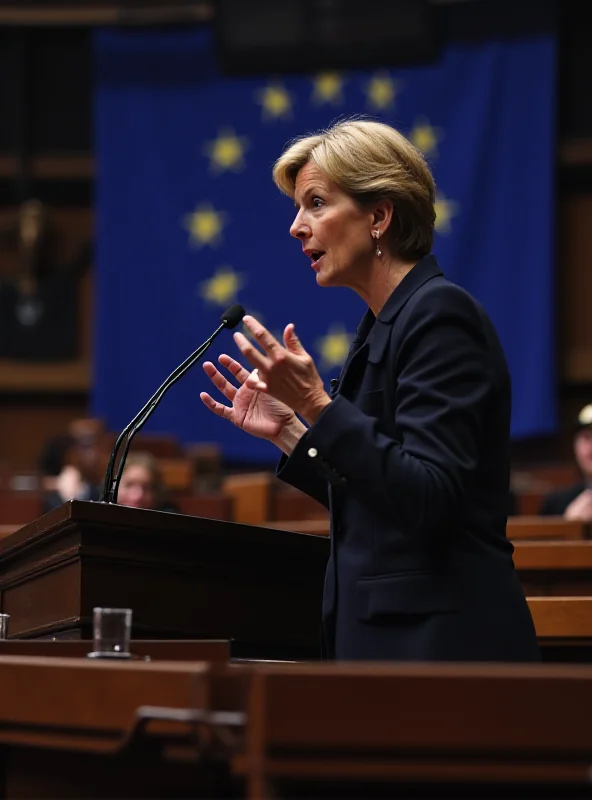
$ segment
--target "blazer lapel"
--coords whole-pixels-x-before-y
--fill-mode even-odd
[[[429,255],[425,257],[412,268],[390,295],[380,312],[377,318],[380,322],[388,323],[392,322],[407,302],[420,287],[433,278],[443,275],[434,256]]]
[[[365,341],[375,321],[374,315],[368,308],[359,324],[353,339],[346,359],[341,369],[339,377],[331,380],[330,385],[330,396],[334,396],[338,393],[342,393],[343,384],[347,374],[351,374],[350,367],[354,359],[358,359],[360,353],[365,347]]]
[[[397,315],[414,293],[429,280],[443,274],[440,269],[434,256],[429,255],[416,264],[393,291],[377,317],[368,309],[359,324],[346,359],[340,373],[339,378],[331,380],[330,395],[346,394],[355,377],[358,364],[364,359],[374,363],[379,363],[389,342],[392,325]]]

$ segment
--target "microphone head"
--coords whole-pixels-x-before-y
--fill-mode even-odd
[[[221,317],[222,322],[226,328],[231,329],[235,328],[240,323],[246,312],[244,308],[239,304],[234,304],[228,308]]]

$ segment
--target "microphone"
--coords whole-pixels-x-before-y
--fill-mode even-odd
[[[205,353],[215,339],[224,328],[233,329],[239,324],[245,314],[245,310],[240,304],[232,304],[221,317],[221,324],[208,339],[171,373],[150,399],[119,435],[110,456],[104,479],[100,502],[117,503],[119,485],[132,439],[145,424],[154,411],[164,395],[172,385],[178,381]],[[126,439],[125,444],[118,466],[117,472],[114,478],[115,464],[119,450]]]

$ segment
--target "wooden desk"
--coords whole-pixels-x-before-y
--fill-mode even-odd
[[[507,529],[507,536],[511,541],[534,540],[556,540],[560,541],[569,540],[582,540],[590,537],[590,526],[581,522],[565,520],[561,517],[517,516],[508,518]]]
[[[590,537],[590,526],[583,523],[565,520],[561,517],[518,516],[508,518],[507,529],[507,537],[513,541],[532,540],[546,541],[553,540],[561,541],[570,540],[582,540]],[[263,523],[264,526],[281,530],[287,530],[323,536],[329,536],[329,520],[325,517],[285,520],[269,520]]]
[[[221,640],[131,640],[130,651],[134,661],[138,659],[150,661],[190,661],[227,662],[231,656],[231,645],[229,641]],[[92,642],[85,640],[41,640],[9,639],[0,641],[0,656],[25,656],[61,658],[86,658],[88,653],[92,648]]]
[[[91,660],[0,656],[0,784],[3,798],[166,798],[228,796],[231,781],[217,755],[218,748],[227,747],[231,733],[243,731],[246,692],[242,689],[243,675],[239,667],[226,676],[223,691],[218,689],[210,664],[195,662],[100,662]],[[232,718],[208,715],[208,711],[233,711]]]
[[[348,664],[227,666],[192,663],[95,662],[84,659],[37,658],[2,656],[0,660],[0,782],[3,798],[118,798],[245,797],[260,800],[283,797],[414,798],[534,798],[538,789],[545,798],[590,797],[589,766],[592,759],[592,668],[537,665]]]
[[[592,596],[592,541],[551,541],[545,542],[519,541],[514,543],[514,562],[527,596]]]
[[[592,644],[592,597],[530,597],[528,602],[539,640],[545,640],[549,641],[558,640],[586,641]]]
[[[573,597],[529,597],[528,602],[544,661],[548,663],[583,663],[592,664],[592,597]]]
[[[335,666],[263,667],[253,670],[249,704],[246,754],[238,754],[233,761],[235,772],[244,776],[250,800],[273,797],[424,798],[478,798],[591,797],[589,766],[592,755],[592,669],[584,667],[552,667],[545,665],[343,665]]]

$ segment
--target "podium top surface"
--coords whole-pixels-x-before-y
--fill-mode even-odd
[[[0,560],[9,554],[31,545],[37,540],[42,540],[66,532],[78,531],[117,530],[119,534],[148,536],[154,534],[178,539],[199,536],[201,540],[222,541],[228,544],[247,542],[254,545],[320,556],[328,555],[329,547],[328,541],[309,534],[167,512],[128,507],[105,503],[73,500],[65,503],[24,526],[0,541]]]

